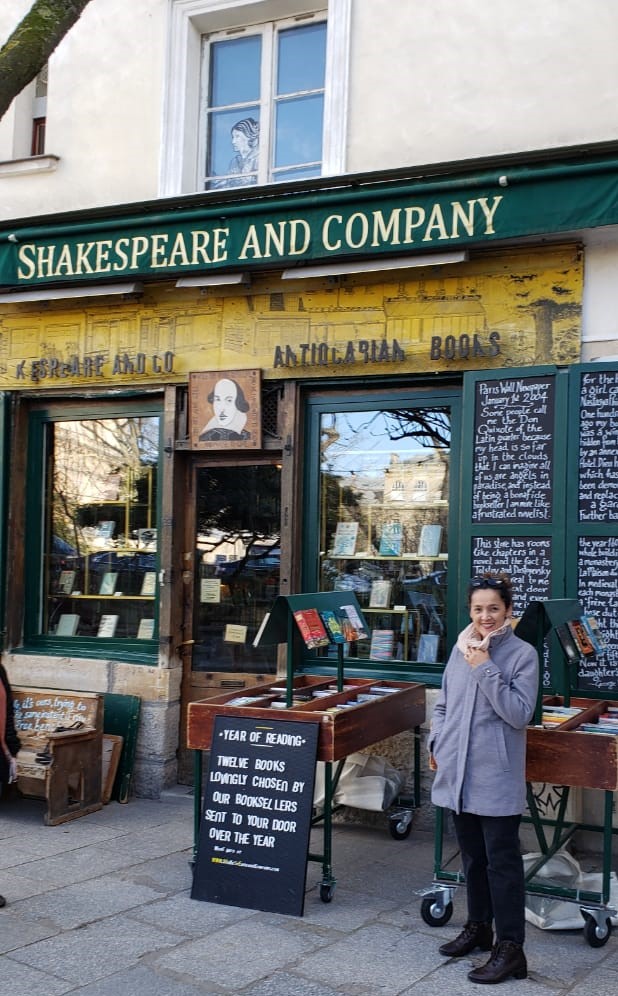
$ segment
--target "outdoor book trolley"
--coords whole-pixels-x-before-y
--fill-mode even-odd
[[[592,947],[602,947],[611,936],[611,919],[618,911],[609,903],[611,864],[613,794],[618,788],[618,735],[584,731],[580,728],[589,723],[596,723],[609,704],[606,700],[571,697],[570,690],[574,677],[564,657],[556,675],[552,675],[552,684],[561,690],[562,694],[544,695],[540,692],[533,723],[527,729],[526,779],[529,815],[523,818],[534,827],[541,857],[526,871],[526,893],[577,904],[582,915],[585,941]],[[579,830],[596,831],[602,833],[602,870],[600,891],[587,891],[534,881],[540,870]],[[450,920],[453,910],[452,898],[457,886],[465,883],[463,872],[448,871],[448,866],[457,855],[443,862],[444,811],[436,810],[434,869],[434,883],[421,902],[421,916],[429,926],[441,926]],[[563,599],[530,603],[515,630],[516,634],[536,647],[542,662],[544,638],[553,630],[571,620],[580,618],[584,611],[576,600]],[[596,789],[604,792],[604,819],[602,825],[585,824],[566,817],[570,787]],[[546,783],[554,786],[559,798],[555,819],[542,816],[532,788],[532,783]],[[576,707],[581,710],[550,729],[541,725],[542,707]]]
[[[287,643],[287,678],[245,689],[240,697],[237,691],[189,704],[187,746],[195,751],[195,785],[202,786],[202,752],[211,746],[215,717],[220,715],[257,718],[269,721],[315,723],[319,726],[317,759],[324,762],[324,810],[312,818],[312,825],[322,824],[323,830],[323,854],[308,854],[309,860],[322,862],[321,900],[331,902],[335,887],[332,865],[332,829],[333,801],[339,775],[347,756],[381,740],[407,730],[414,730],[414,803],[418,803],[420,792],[420,727],[425,717],[425,687],[419,683],[362,678],[344,678],[343,643],[336,644],[338,651],[336,680],[326,675],[295,675],[294,652],[297,625],[293,613],[302,610],[339,613],[344,605],[352,606],[364,626],[362,614],[354,593],[348,591],[317,593],[278,597],[260,635],[260,642],[270,644]],[[391,833],[398,839],[407,836],[411,822],[411,809],[392,815]],[[196,841],[200,826],[200,792],[196,789],[194,815]],[[382,689],[382,694],[371,694],[369,689],[378,686]]]

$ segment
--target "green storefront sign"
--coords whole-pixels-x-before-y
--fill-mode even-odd
[[[518,167],[436,179],[353,182],[346,178],[311,191],[251,190],[230,202],[209,194],[173,202],[158,202],[155,211],[117,209],[116,213],[81,214],[64,223],[50,216],[44,225],[15,224],[0,234],[0,285],[7,288],[97,280],[175,277],[225,269],[250,269],[352,258],[439,252],[516,238],[618,223],[618,159],[599,159],[525,169]]]

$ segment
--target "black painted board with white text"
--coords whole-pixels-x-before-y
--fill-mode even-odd
[[[290,722],[276,717],[271,721],[261,719],[217,716],[214,725],[191,898],[251,909],[302,916],[303,912],[319,727],[317,723]]]

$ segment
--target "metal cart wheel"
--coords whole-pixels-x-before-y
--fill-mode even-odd
[[[453,913],[453,904],[450,900],[445,904],[437,903],[437,898],[435,894],[429,894],[422,898],[420,911],[423,921],[430,926],[442,926],[449,922]]]
[[[611,936],[612,930],[612,924],[609,917],[606,918],[604,923],[598,922],[591,914],[581,911],[585,921],[583,931],[586,942],[592,947],[599,948],[605,945]]]
[[[324,881],[320,886],[320,898],[322,902],[326,903],[330,903],[334,897],[335,887],[335,883],[333,882],[329,883]]]
[[[398,840],[404,840],[409,836],[412,828],[412,811],[405,811],[392,814],[389,818],[389,830],[393,839]]]

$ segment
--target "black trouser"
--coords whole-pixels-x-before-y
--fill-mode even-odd
[[[499,817],[483,816],[467,813],[453,814],[454,825],[461,854],[466,883],[468,910],[468,920],[476,922],[495,922],[496,941],[509,940],[523,945],[525,934],[525,895],[524,872],[519,840],[520,815]]]

